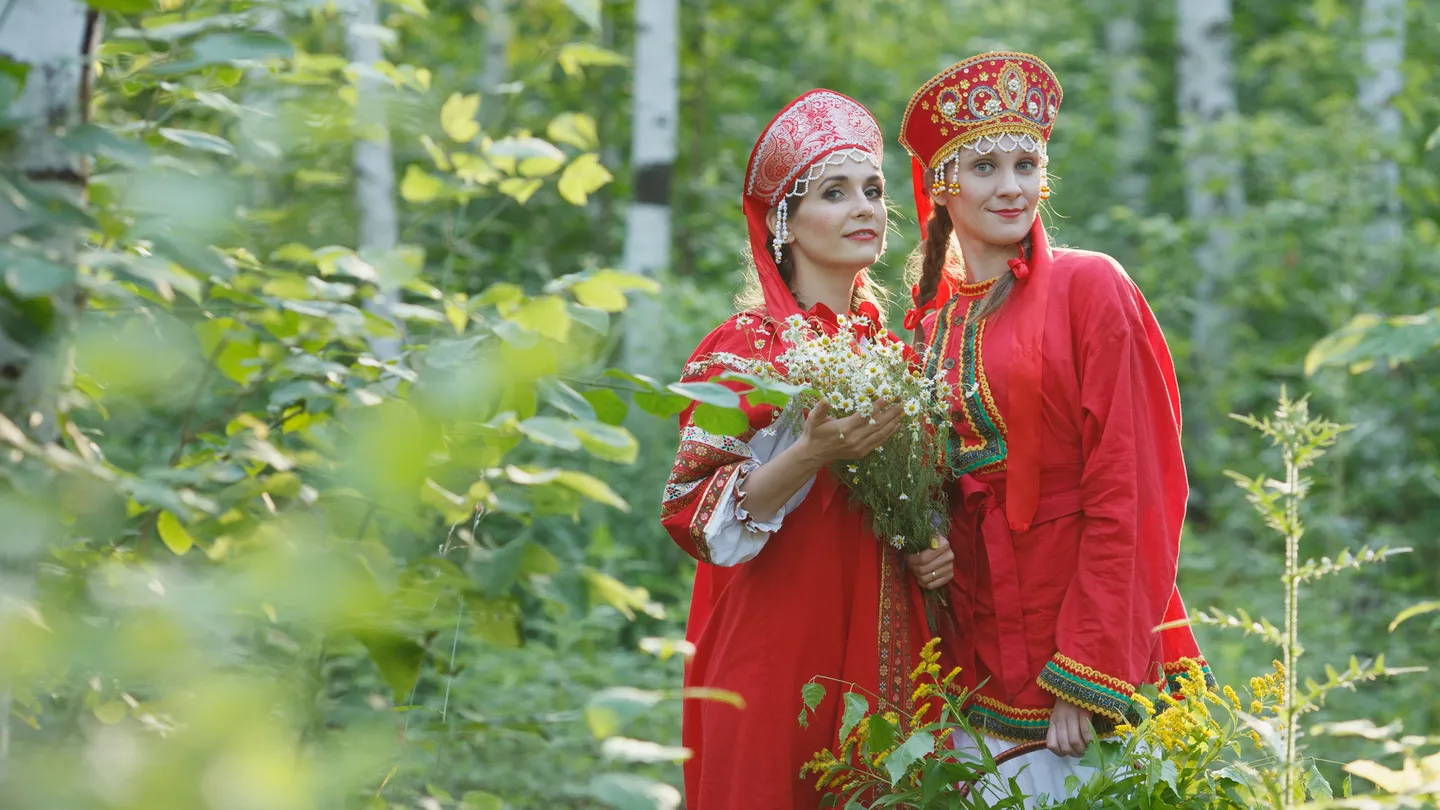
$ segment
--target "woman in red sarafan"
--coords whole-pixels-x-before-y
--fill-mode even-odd
[[[692,422],[693,409],[681,414],[681,443],[662,504],[662,523],[681,549],[699,561],[687,633],[697,650],[686,671],[686,686],[728,689],[745,699],[743,710],[715,700],[688,700],[683,713],[683,742],[695,754],[685,765],[685,793],[689,810],[739,810],[819,807],[820,795],[799,770],[817,751],[835,746],[841,707],[835,682],[826,681],[831,696],[805,728],[799,724],[801,687],[815,675],[848,682],[892,705],[908,705],[907,675],[926,639],[921,587],[943,588],[954,574],[948,546],[909,559],[872,535],[866,516],[850,506],[847,492],[825,467],[832,462],[860,457],[877,447],[899,427],[899,409],[892,406],[869,420],[856,416],[833,420],[817,407],[796,431],[779,428],[775,407],[745,405],[750,427],[741,437],[717,436]],[[740,311],[709,334],[690,357],[683,380],[697,382],[773,360],[783,349],[779,336],[786,318],[804,317],[821,329],[835,330],[840,312],[878,331],[881,315],[867,270],[882,254],[887,220],[881,164],[883,141],[878,125],[863,105],[833,91],[817,90],[803,95],[780,112],[762,134],[750,157],[743,200],[759,291],[741,297]]]
[[[1030,796],[1063,796],[1067,774],[1087,775],[1077,762],[1094,734],[1107,735],[1127,719],[1135,687],[1145,682],[1164,684],[1181,670],[1181,658],[1203,660],[1188,625],[1156,632],[1157,625],[1186,618],[1175,580],[1188,487],[1180,443],[1181,413],[1173,365],[1164,337],[1143,295],[1115,260],[1102,253],[1051,247],[1036,206],[1047,197],[1046,149],[1063,93],[1050,67],[1029,54],[1001,52],[978,55],[946,69],[919,88],[906,110],[900,141],[911,155],[914,189],[924,240],[910,264],[918,282],[905,327],[936,348],[928,372],[945,377],[957,390],[949,462],[955,479],[949,540],[956,559],[956,577],[949,588],[961,632],[949,651],[963,667],[962,684],[977,689],[967,716],[996,752],[1021,741],[1046,740],[1048,750],[1006,764]]]

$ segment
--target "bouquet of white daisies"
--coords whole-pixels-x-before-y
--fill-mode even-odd
[[[897,404],[903,409],[902,426],[878,448],[860,459],[835,463],[831,470],[850,488],[852,501],[864,506],[871,515],[875,536],[908,554],[930,548],[936,516],[949,515],[942,477],[949,430],[950,385],[924,375],[926,357],[882,330],[872,336],[866,316],[839,316],[837,332],[825,334],[797,314],[787,319],[782,336],[787,346],[769,371],[788,384],[804,389],[792,399],[787,415],[798,421],[803,413],[825,401],[837,419],[854,414],[870,417],[888,405]]]

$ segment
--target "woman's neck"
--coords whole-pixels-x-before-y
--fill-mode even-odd
[[[853,273],[844,273],[832,268],[824,270],[814,268],[797,266],[795,277],[795,291],[802,303],[802,308],[808,308],[817,303],[823,304],[836,314],[849,313],[856,278],[864,268],[856,268]]]
[[[980,283],[999,277],[1010,270],[1008,261],[1019,256],[1017,245],[1000,245],[974,240],[968,240],[957,235],[963,255],[966,281],[973,283]]]

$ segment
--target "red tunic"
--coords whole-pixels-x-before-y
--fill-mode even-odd
[[[1175,582],[1188,487],[1180,443],[1180,409],[1172,362],[1163,335],[1140,291],[1112,258],[1098,253],[1060,249],[1049,262],[1039,369],[1038,426],[1038,499],[1028,528],[1014,531],[1007,517],[1007,459],[1017,360],[1026,359],[1015,325],[1036,307],[1020,305],[1026,282],[1018,282],[1011,299],[992,317],[967,325],[965,316],[994,282],[959,286],[957,294],[923,322],[937,349],[930,367],[956,387],[950,463],[959,482],[952,497],[951,543],[956,555],[956,578],[950,587],[961,633],[951,652],[965,669],[961,681],[971,689],[984,680],[968,711],[971,722],[993,736],[1016,741],[1044,739],[1057,695],[1094,711],[1096,728],[1103,735],[1125,720],[1135,686],[1178,673],[1182,656],[1203,660],[1188,626],[1155,633],[1155,626],[1186,616]],[[1039,252],[1051,255],[1040,230]]]
[[[856,684],[863,692],[908,707],[907,676],[926,638],[921,594],[900,553],[877,540],[836,479],[821,470],[812,488],[753,559],[727,569],[710,564],[705,532],[725,484],[750,460],[746,443],[779,416],[772,406],[747,407],[751,430],[737,441],[708,434],[691,425],[689,409],[681,415],[682,440],[662,508],[662,522],[676,543],[699,562],[687,634],[697,651],[686,672],[686,687],[713,687],[737,692],[747,704],[743,710],[715,700],[687,700],[683,717],[683,742],[695,755],[684,765],[686,805],[691,810],[751,810],[755,808],[818,808],[821,795],[810,781],[799,778],[800,768],[820,750],[836,745],[844,687],[829,679]],[[706,380],[750,358],[771,359],[779,349],[775,321],[749,313],[731,318],[704,339],[687,365],[685,381]],[[801,687],[818,675],[830,695],[806,729],[799,726]]]

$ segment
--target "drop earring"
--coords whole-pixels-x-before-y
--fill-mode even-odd
[[[772,244],[775,261],[778,267],[783,257],[782,248],[788,239],[787,200],[782,200],[778,207],[776,232]]]

